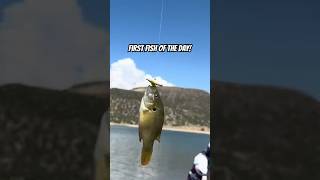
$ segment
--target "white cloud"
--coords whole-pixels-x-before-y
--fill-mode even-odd
[[[30,85],[41,86],[62,89],[66,88],[74,84],[88,81],[103,80],[107,79],[108,75],[107,71],[106,42],[106,34],[104,30],[93,26],[85,21],[76,0],[25,0],[25,1],[13,4],[4,9],[4,19],[0,23],[0,84],[11,83],[24,83]]]
[[[155,79],[160,84],[164,86],[173,86],[175,85],[163,79],[162,77],[158,76],[153,76],[149,74],[147,74],[142,70],[137,67],[133,59],[129,58],[125,58],[117,61],[111,64],[110,77],[110,88],[115,88],[126,89],[128,90],[137,87],[144,87],[149,85],[149,84],[146,80],[146,78]]]

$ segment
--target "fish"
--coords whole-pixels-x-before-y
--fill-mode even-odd
[[[152,80],[147,79],[151,84],[146,88],[143,98],[142,96],[139,112],[139,141],[143,143],[141,153],[141,165],[145,166],[150,162],[153,150],[153,144],[156,139],[160,144],[160,137],[162,129],[164,122],[164,107],[158,91],[157,86],[161,86],[161,85]]]

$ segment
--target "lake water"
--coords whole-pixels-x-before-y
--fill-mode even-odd
[[[160,143],[156,141],[153,148],[153,152],[151,162],[145,167],[140,166],[140,154],[142,145],[139,141],[138,136],[138,128],[127,127],[123,126],[113,125],[110,132],[110,162],[111,180],[139,180],[143,179],[148,180],[163,180],[167,179],[174,180],[185,180],[192,165],[194,156],[205,149],[210,139],[209,135],[192,133],[169,131],[162,131]]]

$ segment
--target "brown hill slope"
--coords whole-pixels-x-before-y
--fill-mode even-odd
[[[165,107],[165,124],[175,126],[190,126],[194,125],[205,126],[209,127],[210,113],[210,96],[207,92],[200,90],[192,89],[188,89],[173,87],[159,87],[160,96],[162,100]],[[111,122],[124,123],[137,124],[138,122],[140,102],[143,95],[143,89],[140,88],[132,90],[112,89],[110,91],[111,99],[110,104]]]
[[[182,126],[184,125],[189,126],[196,125],[209,127],[210,111],[210,94],[202,90],[171,87],[159,87],[159,92],[165,106],[165,124],[173,126]],[[115,89],[109,89],[108,82],[93,82],[73,86],[69,91],[84,94],[103,97],[107,95],[110,91],[110,106],[111,122],[122,123],[137,124],[138,120],[140,102],[145,88],[136,88],[132,90]]]

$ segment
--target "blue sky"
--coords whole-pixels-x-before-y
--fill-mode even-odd
[[[203,1],[193,0],[186,1],[180,0],[163,0],[163,18],[161,32],[159,41],[159,31],[161,15],[162,0],[110,0],[110,54],[111,64],[121,59],[128,58],[133,59],[137,67],[145,72],[154,76],[159,76],[177,86],[201,89],[209,91],[210,87],[210,11],[209,0],[201,0]],[[189,43],[193,44],[193,49],[191,53],[127,53],[128,44],[133,44],[133,43],[163,43],[170,44]]]

